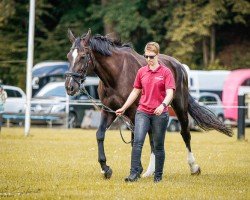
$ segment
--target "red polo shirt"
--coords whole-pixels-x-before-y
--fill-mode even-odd
[[[136,76],[136,77],[133,88],[142,89],[141,98],[140,98],[138,110],[142,111],[148,114],[154,114],[155,109],[162,103],[166,96],[166,90],[169,89],[175,89],[175,81],[172,73],[169,68],[166,67],[162,65],[159,65],[154,71],[150,69],[148,65],[139,69]],[[168,112],[167,106],[164,110],[164,112]]]

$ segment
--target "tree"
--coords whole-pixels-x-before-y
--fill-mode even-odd
[[[120,39],[123,41],[131,41],[139,50],[142,50],[145,43],[141,43],[144,39],[144,33],[147,39],[147,34],[151,32],[151,28],[148,20],[145,16],[145,8],[147,4],[145,0],[118,0],[120,1],[114,0],[102,1],[103,4],[94,4],[89,7],[88,11],[92,13],[91,18],[96,21],[104,19],[106,34],[108,30],[115,33],[115,35],[119,35]],[[137,41],[140,37],[140,43]],[[95,12],[98,10],[100,12]]]
[[[167,51],[173,52],[173,55],[188,63],[196,63],[192,60],[192,56],[197,50],[199,53],[200,49],[199,46],[202,46],[203,64],[204,68],[215,63],[216,57],[216,27],[220,26],[225,23],[241,22],[245,23],[244,15],[249,14],[249,2],[242,0],[239,1],[235,0],[200,0],[198,1],[186,1],[179,4],[175,6],[172,17],[167,21],[166,25],[169,29],[166,35],[166,39],[169,39],[171,41]],[[231,11],[234,11],[233,19],[230,15]]]
[[[0,73],[4,83],[17,85],[25,89],[25,82],[27,50],[28,19],[28,12],[29,6],[28,1],[10,0],[12,1],[2,1],[0,5],[0,9],[5,9],[11,8],[11,12],[8,11],[1,13],[0,38]],[[36,33],[39,33],[39,35],[46,34],[46,30],[47,31],[42,22],[42,17],[49,14],[46,11],[50,5],[47,1],[36,1]],[[36,36],[35,45],[36,46],[40,38]]]

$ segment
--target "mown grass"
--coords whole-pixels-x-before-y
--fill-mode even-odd
[[[187,155],[185,147],[180,135],[168,133],[166,137],[166,157],[163,181],[157,184],[153,183],[153,177],[141,179],[135,183],[125,183],[123,178],[129,174],[131,146],[123,143],[119,135],[119,131],[107,131],[105,143],[107,160],[113,171],[113,177],[109,180],[105,180],[100,172],[100,167],[97,161],[97,146],[95,136],[95,130],[81,130],[45,129],[32,128],[30,136],[28,137],[23,136],[24,128],[3,128],[0,137],[0,199],[110,199],[223,199],[250,199],[250,146],[248,141],[237,142],[236,137],[230,138],[215,131],[211,131],[207,133],[202,133],[196,132],[192,133],[192,148],[197,162],[201,167],[202,172],[200,176],[191,176],[189,170],[187,163]],[[144,146],[142,161],[145,170],[147,166],[150,152],[149,144],[147,141]],[[122,132],[129,141],[129,132]],[[246,137],[250,136],[250,129],[246,129]]]

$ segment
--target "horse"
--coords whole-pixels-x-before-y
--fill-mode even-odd
[[[139,68],[146,65],[146,61],[144,57],[136,52],[129,44],[123,44],[119,41],[108,36],[96,35],[91,35],[91,29],[80,37],[75,37],[71,30],[68,30],[68,37],[72,44],[71,48],[67,55],[70,64],[69,69],[66,73],[65,86],[68,95],[74,95],[79,92],[81,85],[84,81],[88,71],[92,71],[101,79],[98,87],[98,93],[102,104],[112,110],[116,110],[123,105],[133,88],[135,77]],[[196,162],[191,149],[191,136],[190,134],[188,112],[192,117],[198,126],[205,130],[209,130],[214,129],[227,135],[232,137],[233,133],[231,129],[225,126],[211,111],[204,107],[199,105],[190,94],[188,88],[188,79],[186,70],[178,60],[167,55],[159,54],[159,62],[170,69],[173,73],[176,84],[176,90],[171,105],[175,112],[181,125],[181,129],[180,133],[185,143],[187,151],[188,164],[192,175],[197,175],[201,173],[200,167]],[[107,165],[107,161],[104,149],[105,132],[116,118],[115,113],[102,109],[100,124],[96,133],[96,137],[98,146],[98,160],[105,178],[109,179],[112,175],[112,171],[111,167]],[[145,177],[154,174],[155,161],[152,134],[150,130],[148,133],[151,147],[151,153],[149,165],[146,172],[142,175]],[[123,114],[133,122],[134,122],[136,110],[139,102],[139,97]],[[130,139],[133,140],[133,132]]]

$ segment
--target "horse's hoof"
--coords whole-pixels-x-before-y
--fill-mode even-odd
[[[104,176],[106,179],[110,179],[112,175],[112,169],[110,167],[108,170],[104,172]]]
[[[201,174],[201,170],[199,166],[198,168],[195,172],[191,172],[191,175],[200,175]]]
[[[141,176],[144,178],[152,176],[154,173],[154,171],[147,171]]]

